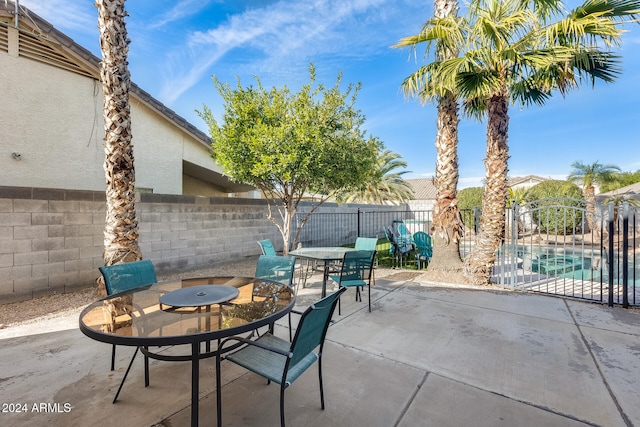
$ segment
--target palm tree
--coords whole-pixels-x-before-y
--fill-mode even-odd
[[[436,154],[436,170],[434,184],[436,191],[436,200],[434,208],[432,223],[433,231],[433,256],[430,261],[429,270],[439,270],[458,271],[462,269],[462,262],[459,250],[459,245],[464,229],[457,198],[457,187],[459,176],[457,146],[458,148],[458,105],[456,95],[451,91],[446,91],[441,96],[437,96],[437,118],[436,123],[437,129],[435,142]],[[457,15],[458,7],[458,0],[434,0],[434,18],[442,18]],[[428,35],[428,25],[424,25],[423,32],[417,35],[401,39],[394,47],[403,47],[408,46],[415,50],[418,44],[431,41]],[[404,80],[402,87],[406,95],[413,96],[420,96],[420,86],[412,84],[421,77],[415,74]],[[457,51],[441,45],[436,54],[439,60],[457,57]],[[427,43],[427,52],[431,44]]]
[[[142,259],[138,241],[138,221],[135,208],[135,182],[134,161],[131,140],[131,120],[129,99],[130,79],[127,58],[129,41],[124,20],[127,15],[124,6],[125,0],[96,0],[95,4],[98,10],[98,23],[100,31],[100,42],[103,59],[101,65],[101,79],[103,84],[104,104],[105,145],[106,213],[104,236],[104,264],[109,265]],[[103,283],[98,283],[102,293],[106,293]]]
[[[577,161],[572,164],[572,169],[567,178],[570,182],[579,183],[582,185],[585,198],[587,204],[586,208],[588,212],[587,217],[589,228],[592,232],[597,230],[597,223],[595,215],[595,185],[599,186],[611,182],[615,179],[615,173],[622,171],[618,166],[611,164],[602,164],[597,161],[591,164],[585,164],[580,161]]]
[[[376,164],[376,168],[371,174],[371,178],[362,186],[357,190],[348,194],[343,195],[339,200],[346,202],[374,203],[383,204],[387,203],[396,204],[413,198],[413,191],[410,185],[401,176],[410,171],[403,170],[395,173],[394,170],[407,167],[407,163],[401,159],[400,155],[389,150],[385,150],[378,153]]]
[[[486,171],[480,231],[473,250],[465,262],[464,274],[475,284],[488,284],[498,248],[503,237],[507,196],[509,103],[518,101],[524,106],[532,104],[542,105],[551,95],[552,90],[558,90],[563,96],[571,89],[577,88],[582,79],[613,81],[620,71],[617,65],[617,58],[606,50],[610,44],[620,42],[621,30],[615,25],[625,17],[633,18],[640,8],[637,0],[588,0],[564,19],[552,22],[563,6],[558,0],[541,0],[529,3],[521,0],[477,0],[472,2],[465,17],[435,18],[426,24],[421,34],[425,39],[462,54],[458,57],[435,61],[422,67],[412,77],[410,83],[427,101],[453,91],[462,102],[464,113],[477,119],[487,117],[487,148],[485,162]]]

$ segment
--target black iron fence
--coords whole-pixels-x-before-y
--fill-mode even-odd
[[[612,204],[591,206],[583,200],[550,198],[514,206],[506,212],[505,238],[498,254],[492,280],[504,287],[571,297],[610,304],[621,304],[625,307],[640,304],[640,283],[638,251],[638,229],[636,225],[637,211],[626,204],[617,208]]]
[[[618,207],[611,204],[590,209],[584,201],[549,199],[507,209],[504,242],[498,252],[492,281],[505,287],[584,299],[610,304],[640,305],[640,230],[637,225],[638,209],[625,204]],[[395,229],[401,222],[411,234],[421,231],[431,234],[433,212],[429,210],[418,211],[406,210],[359,210],[351,212],[330,212],[314,213],[304,227],[298,241],[304,247],[340,246],[353,244],[357,237],[385,238],[384,227]],[[473,246],[480,221],[480,210],[462,210],[465,233],[459,248],[464,259]],[[294,219],[294,226],[298,226],[306,213],[299,213]]]
[[[420,230],[432,235],[431,230],[433,211],[429,210],[416,211],[408,210],[376,210],[368,211],[359,209],[353,212],[314,213],[305,225],[298,240],[303,247],[343,246],[354,243],[357,237],[368,237],[385,238],[384,227],[395,229],[399,223],[403,224],[412,235]],[[475,232],[475,225],[479,223],[479,210],[465,210],[461,212],[466,228],[464,236],[460,246],[463,258],[470,249]],[[294,225],[296,229],[307,213],[299,213],[294,219]]]

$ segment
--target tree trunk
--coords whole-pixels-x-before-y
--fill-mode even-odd
[[[589,185],[591,186],[586,187],[584,191],[585,195],[587,215],[587,221],[589,228],[589,232],[597,234],[598,230],[598,226],[595,213],[595,189],[593,185]]]
[[[506,93],[491,96],[488,103],[487,154],[485,161],[486,174],[485,179],[485,190],[483,194],[481,222],[479,234],[469,256],[465,261],[464,274],[473,283],[477,285],[489,285],[492,271],[495,262],[496,254],[504,235],[506,202],[508,195],[507,177],[508,167],[508,105],[509,99]]]
[[[459,173],[458,168],[458,157],[457,153],[458,137],[457,131],[458,127],[457,102],[452,93],[440,98],[438,102],[438,111],[436,145],[437,156],[435,184],[437,193],[433,217],[432,231],[433,237],[433,256],[429,264],[429,270],[461,271],[463,266],[459,251],[459,245],[463,232],[463,225],[456,197]]]
[[[458,107],[456,98],[451,92],[438,98],[437,131],[435,145],[437,154],[435,179],[434,184],[436,188],[436,202],[432,221],[433,255],[429,263],[429,270],[452,271],[461,271],[463,266],[459,251],[459,246],[463,231],[463,225],[456,196],[459,176],[457,148],[458,148]],[[443,18],[457,13],[458,5],[456,0],[434,0],[434,17]],[[441,59],[456,57],[456,52],[442,52],[437,53]]]
[[[104,235],[104,264],[109,265],[140,260],[141,253],[138,243],[138,221],[135,208],[135,183],[134,160],[131,139],[131,128],[129,99],[130,81],[127,58],[129,41],[126,30],[124,19],[127,14],[124,7],[125,0],[96,0],[95,4],[98,10],[98,23],[100,31],[100,42],[102,54],[101,73],[104,98],[105,153],[106,201],[106,215]],[[106,293],[104,285],[99,283],[100,292]]]

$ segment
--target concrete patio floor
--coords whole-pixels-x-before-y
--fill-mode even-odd
[[[326,409],[321,411],[316,367],[309,370],[285,392],[287,425],[298,426],[640,426],[640,312],[539,295],[428,284],[414,281],[412,273],[400,272],[377,280],[372,290],[373,312],[367,312],[366,291],[362,303],[354,301],[353,289],[343,295],[342,316],[335,315],[327,336],[323,367]],[[0,426],[88,426],[92,425],[155,426],[188,426],[190,413],[190,363],[151,361],[151,386],[144,389],[142,359],[137,360],[117,404],[110,404],[133,349],[118,347],[117,371],[110,372],[110,346],[87,338],[77,329],[77,314],[45,322],[50,332],[27,336],[43,326],[36,324],[0,330]],[[228,426],[279,426],[278,387],[238,367],[222,362],[223,425]],[[200,426],[215,426],[215,361],[209,358],[201,363]],[[319,284],[315,283],[300,292],[298,304],[304,306],[318,298]],[[284,322],[276,331],[285,336]]]

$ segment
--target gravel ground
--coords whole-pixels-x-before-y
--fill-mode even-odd
[[[76,292],[55,294],[22,302],[6,304],[0,304],[0,329],[7,328],[49,317],[57,317],[80,311],[83,307],[100,298],[96,287],[90,287]],[[222,275],[254,276],[256,260],[252,258],[243,261],[226,264],[211,268],[167,275],[158,275],[158,281],[183,278]],[[418,281],[462,284],[466,283],[461,274],[453,273],[431,272],[419,273],[413,270],[402,270],[403,276],[407,273]],[[400,273],[400,271],[388,268],[376,268],[376,279]],[[410,277],[398,277],[398,279],[406,280]]]

